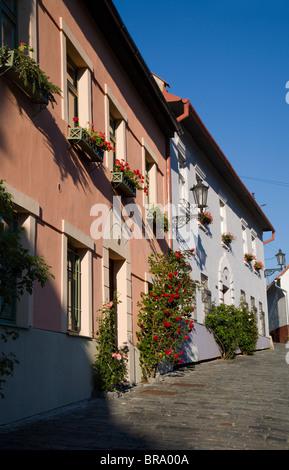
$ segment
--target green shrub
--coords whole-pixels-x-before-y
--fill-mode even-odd
[[[232,359],[238,346],[238,332],[239,314],[239,310],[232,305],[221,304],[218,306],[213,305],[211,312],[208,313],[205,324],[207,328],[213,332],[216,341],[220,348],[221,352],[221,357],[224,359]]]
[[[241,325],[239,333],[239,347],[240,351],[244,354],[251,354],[255,351],[258,338],[258,331],[256,319],[254,313],[249,311],[247,307],[243,305],[240,310],[240,317]]]
[[[208,329],[211,330],[214,335],[215,339],[221,350],[221,357],[224,359],[232,359],[235,355],[237,349],[239,348],[243,354],[252,354],[255,349],[258,337],[258,333],[256,321],[254,314],[250,312],[246,306],[242,305],[238,308],[233,305],[220,304],[219,306],[213,305],[211,312],[207,316],[205,324]]]

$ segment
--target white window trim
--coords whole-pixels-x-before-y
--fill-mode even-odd
[[[153,164],[153,165],[150,171],[149,183],[150,199],[150,204],[156,205],[158,202],[158,190],[157,179],[158,163],[158,159],[147,143],[143,137],[142,139],[142,173],[145,177],[146,169],[146,155],[148,154]],[[143,204],[145,204],[147,200],[145,193],[143,193]]]
[[[126,132],[126,130],[128,119],[127,114],[110,89],[106,83],[105,85],[105,135],[108,141],[110,138],[110,103],[112,103],[114,107],[117,111],[120,117],[119,120],[121,121],[116,131],[117,147],[121,149],[121,155],[117,155],[121,159],[127,160]],[[113,168],[113,156],[112,152],[106,151],[106,165],[112,172]]]
[[[197,176],[203,180],[206,180],[206,175],[196,163],[195,168],[195,172]]]
[[[62,17],[60,17],[60,31],[61,53],[61,85],[63,97],[62,104],[62,117],[68,124],[68,119],[67,86],[67,38],[75,49],[82,60],[86,65],[86,70],[84,70],[79,81],[79,107],[78,114],[80,126],[85,127],[92,122],[92,109],[91,104],[92,100],[91,91],[91,84],[92,82],[91,77],[93,73],[93,63],[70,30]]]
[[[219,194],[219,201],[220,213],[221,231],[221,235],[227,232],[227,215],[226,206],[226,202],[222,196],[221,198]]]

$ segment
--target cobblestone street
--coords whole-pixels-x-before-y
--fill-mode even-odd
[[[287,349],[285,345],[276,344],[274,350],[257,351],[253,356],[238,356],[232,361],[216,360],[193,365],[168,374],[153,384],[139,385],[120,397],[112,399],[96,398],[25,420],[15,425],[8,425],[0,427],[0,449],[51,450],[158,450],[181,451],[204,450],[289,450],[289,366],[286,362]]]

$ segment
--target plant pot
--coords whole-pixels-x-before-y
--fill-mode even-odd
[[[24,77],[19,74],[19,71],[16,70],[14,63],[14,51],[10,49],[6,63],[0,67],[0,75],[4,74],[20,88],[25,94],[29,96],[33,103],[39,104],[47,106],[49,102],[49,94],[45,94],[41,93],[41,92],[37,86],[33,87],[33,84],[29,83],[25,84]]]
[[[126,178],[123,172],[112,172],[111,175],[111,182],[114,187],[124,195],[128,197],[135,197],[136,195],[136,188],[133,184],[129,178]]]
[[[80,127],[73,128],[68,128],[68,141],[73,145],[77,145],[86,153],[90,156],[91,161],[96,162],[103,162],[104,151],[101,147],[97,146],[90,136],[88,132],[84,128]]]

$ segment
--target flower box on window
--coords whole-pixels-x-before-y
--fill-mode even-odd
[[[25,94],[29,96],[33,103],[36,103],[46,107],[50,101],[52,105],[57,102],[56,101],[53,95],[55,93],[60,95],[61,93],[60,89],[49,81],[49,77],[40,69],[37,62],[24,52],[27,49],[31,51],[34,50],[23,43],[18,49],[11,50],[7,48],[7,46],[0,48],[0,76],[4,74],[16,84]]]
[[[126,177],[124,173],[120,171],[116,171],[118,172],[112,172],[111,177],[111,182],[114,187],[128,197],[136,197],[136,187],[132,181],[127,177]]]
[[[89,134],[87,130],[81,127],[77,127],[73,128],[68,128],[68,141],[73,145],[78,145],[86,153],[90,156],[91,161],[96,162],[103,162],[104,150],[95,143],[93,139]]]
[[[198,215],[198,220],[202,225],[206,227],[207,226],[213,223],[213,218],[210,212],[206,211],[207,212],[200,212]]]

